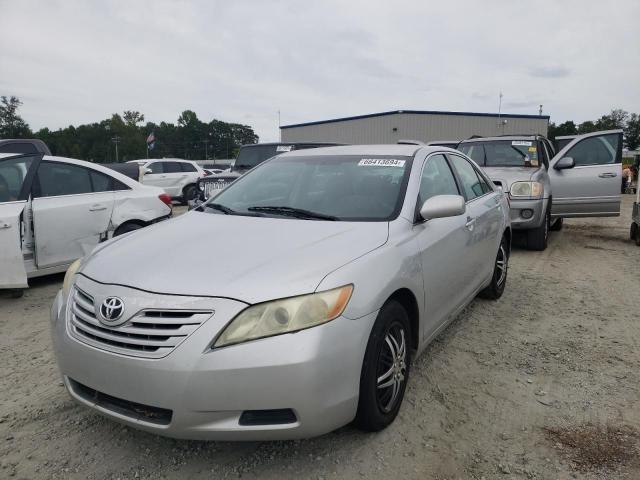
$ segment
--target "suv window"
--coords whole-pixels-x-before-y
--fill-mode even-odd
[[[617,163],[617,154],[619,147],[619,134],[611,134],[607,135],[601,135],[584,139],[579,142],[564,155],[574,159],[576,166],[598,165],[605,164],[612,164]]]
[[[181,165],[179,162],[163,162],[164,164],[164,173],[178,173],[182,172]]]
[[[180,162],[179,164],[182,172],[197,172],[197,170],[192,164],[185,162],[184,163]]]
[[[4,160],[0,160],[0,202],[9,202],[18,200],[22,189],[24,180],[35,157],[23,157],[21,158],[12,158]]]
[[[481,196],[491,190],[482,177],[478,175],[473,165],[463,158],[456,155],[451,155],[450,158],[461,182],[465,197],[468,201]]]
[[[148,167],[151,171],[152,174],[159,174],[164,173],[163,162],[155,162],[151,164]]]
[[[0,153],[38,153],[38,151],[34,145],[30,143],[24,142],[11,142],[0,146]]]
[[[73,164],[43,161],[39,166],[37,172],[33,190],[34,198],[43,197],[69,195],[88,193],[92,193],[92,186],[90,176],[90,170]]]
[[[421,179],[419,194],[419,206],[430,198],[437,195],[459,195],[459,191],[452,172],[444,155],[434,155],[428,159],[423,169]]]

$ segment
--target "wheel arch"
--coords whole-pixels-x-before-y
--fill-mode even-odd
[[[143,228],[149,225],[151,223],[142,220],[136,219],[131,219],[122,223],[115,228],[113,234],[114,237],[118,235],[119,235],[119,231],[124,227],[130,225],[137,225]]]
[[[417,300],[413,292],[408,288],[400,288],[391,294],[387,301],[394,300],[399,302],[406,310],[409,317],[411,330],[411,347],[415,350],[417,350],[419,345],[420,333],[419,308]]]

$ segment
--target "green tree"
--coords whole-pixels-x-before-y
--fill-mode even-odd
[[[144,122],[144,115],[137,111],[131,111],[127,110],[123,112],[123,118],[126,125],[130,127],[136,127],[138,123]]]
[[[18,97],[13,96],[9,97],[5,96],[0,96],[0,138],[20,138],[31,137],[32,133],[28,125],[21,117],[18,113],[18,109],[22,104]]]
[[[640,115],[632,112],[629,116],[626,124],[624,130],[626,145],[629,150],[637,150],[640,146]]]
[[[625,127],[628,115],[628,112],[621,109],[614,109],[608,115],[604,115],[594,123],[598,130],[604,130],[621,129]]]
[[[574,135],[578,133],[578,129],[573,121],[566,121],[558,125],[552,122],[549,124],[548,133],[548,137],[553,141],[557,136]]]
[[[578,134],[582,134],[594,132],[598,130],[600,130],[599,129],[593,121],[586,121],[581,123],[578,127]]]

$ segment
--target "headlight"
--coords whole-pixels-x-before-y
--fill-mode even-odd
[[[543,185],[538,182],[514,182],[511,186],[510,193],[512,197],[541,197],[543,194]]]
[[[285,333],[290,333],[316,326],[331,321],[342,314],[351,296],[353,289],[352,284],[342,287],[322,292],[277,300],[251,306],[243,311],[229,323],[214,343],[214,347],[220,347]]]
[[[62,292],[63,290],[63,298],[66,299],[70,291],[71,286],[72,286],[75,275],[81,264],[81,259],[78,259],[71,264],[68,268],[64,278]]]

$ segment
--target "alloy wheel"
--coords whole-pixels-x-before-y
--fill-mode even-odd
[[[377,398],[379,407],[383,412],[388,413],[395,407],[400,395],[406,377],[407,365],[407,358],[406,337],[404,327],[398,322],[394,322],[387,331],[378,359],[377,372]]]
[[[497,287],[501,287],[505,280],[507,275],[508,263],[508,257],[505,248],[503,244],[501,244],[499,250],[496,261],[496,270],[498,274]]]

